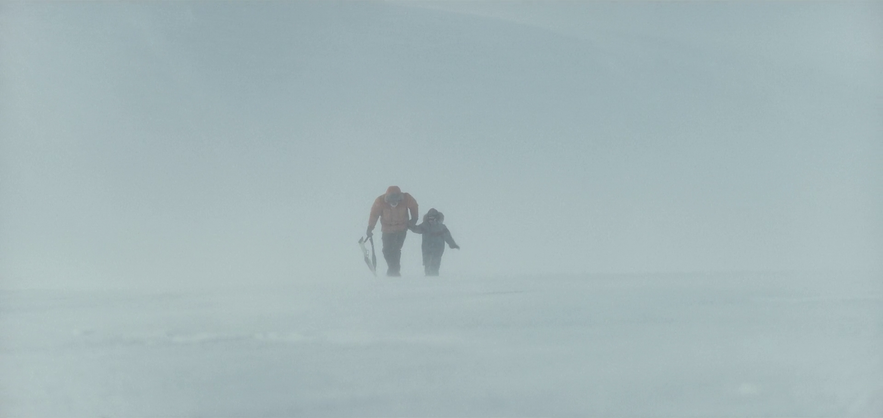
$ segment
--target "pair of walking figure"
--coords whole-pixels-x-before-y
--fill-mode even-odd
[[[426,214],[422,223],[417,224],[418,216],[418,206],[416,200],[408,193],[403,193],[398,186],[390,186],[386,193],[376,198],[370,212],[367,233],[368,238],[372,236],[378,219],[381,223],[382,241],[382,252],[388,266],[387,276],[399,277],[401,266],[401,252],[408,230],[423,235],[422,248],[424,271],[427,276],[438,276],[442,257],[446,243],[453,249],[460,249],[453,239],[449,230],[444,224],[444,215],[435,209],[430,209]]]

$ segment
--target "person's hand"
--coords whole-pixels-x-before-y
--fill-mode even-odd
[[[458,250],[460,249],[459,245],[454,244],[456,245],[451,245],[450,248],[453,249],[458,249]]]
[[[368,229],[366,233],[366,239],[369,238],[371,238],[373,235],[373,231],[370,229]]]

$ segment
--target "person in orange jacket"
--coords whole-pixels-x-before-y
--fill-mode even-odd
[[[409,227],[416,225],[418,218],[418,205],[415,199],[408,193],[403,193],[398,186],[390,186],[385,194],[378,196],[371,207],[367,232],[368,237],[373,236],[373,231],[379,218],[381,224],[382,240],[382,252],[388,266],[387,276],[400,277],[400,268],[401,251]]]

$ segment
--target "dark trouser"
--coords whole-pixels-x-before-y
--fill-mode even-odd
[[[441,247],[431,248],[423,248],[423,263],[426,276],[438,276],[440,267],[441,259],[445,248],[442,245]]]
[[[400,268],[401,250],[406,237],[407,229],[399,232],[385,233],[387,232],[382,233],[382,240],[383,246],[382,251],[388,267],[387,276],[396,276],[400,275]]]

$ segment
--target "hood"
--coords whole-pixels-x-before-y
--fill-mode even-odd
[[[438,223],[443,223],[444,219],[444,215],[440,212],[435,209],[436,208],[431,208],[424,216],[424,220],[428,217],[432,217],[438,219]]]
[[[399,186],[389,186],[385,194],[385,196],[389,196],[393,194],[401,194],[402,192]]]
[[[389,204],[397,204],[397,202],[401,202],[403,200],[404,196],[401,190],[398,186],[390,186],[387,191],[384,195],[384,201]]]

